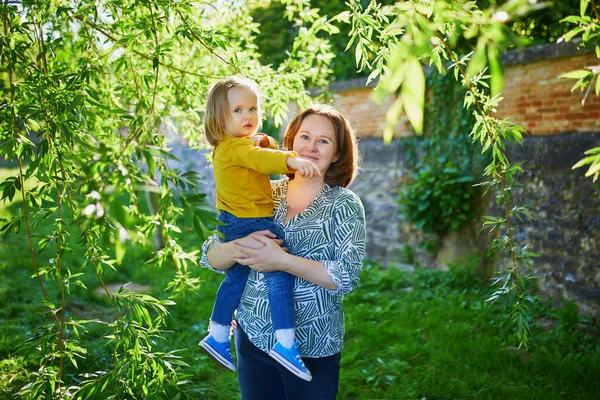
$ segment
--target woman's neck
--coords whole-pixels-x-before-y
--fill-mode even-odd
[[[285,219],[285,223],[286,223],[295,216],[299,214],[307,208],[309,204],[313,201],[324,186],[324,178],[307,180],[300,177],[295,177],[294,179],[289,181],[286,199],[288,209]]]
[[[304,191],[313,191],[319,192],[323,187],[325,182],[323,176],[310,179],[305,179],[300,176],[296,176],[291,180],[289,181],[288,188],[295,189],[300,189],[300,188]]]

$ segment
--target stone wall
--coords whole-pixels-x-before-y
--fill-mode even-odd
[[[368,238],[366,251],[368,256],[380,261],[407,261],[404,253],[405,245],[409,245],[410,239],[403,230],[404,221],[399,217],[396,196],[403,182],[407,178],[409,173],[398,141],[394,141],[388,146],[384,145],[382,140],[376,139],[361,139],[359,143],[359,148],[362,158],[362,165],[360,173],[350,187],[361,199],[365,208]]]
[[[600,145],[600,133],[574,133],[549,136],[533,136],[525,138],[523,146],[513,146],[509,148],[510,159],[514,161],[525,160],[525,174],[517,179],[526,187],[520,197],[523,203],[531,207],[536,220],[519,222],[516,237],[518,241],[529,245],[532,251],[542,255],[534,260],[534,273],[538,278],[538,287],[546,294],[571,300],[577,302],[584,312],[600,317],[600,185],[585,177],[582,169],[572,171],[571,166],[581,159],[585,150]]]
[[[406,157],[399,140],[392,141],[390,145],[385,145],[380,138],[364,138],[359,141],[359,148],[362,158],[362,166],[359,174],[350,187],[361,199],[365,208],[367,227],[367,243],[366,252],[368,257],[380,262],[395,264],[400,263],[410,263],[425,268],[447,269],[449,264],[463,257],[476,254],[481,255],[486,253],[489,243],[488,234],[481,233],[482,215],[487,213],[489,206],[489,196],[480,200],[475,219],[471,224],[443,238],[433,234],[425,234],[400,216],[396,198],[404,183],[411,178],[413,172],[407,166]]]

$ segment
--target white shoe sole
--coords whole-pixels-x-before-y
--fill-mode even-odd
[[[298,377],[306,381],[311,381],[313,376],[302,371],[292,364],[286,359],[278,353],[271,349],[268,354],[284,367],[292,373]]]
[[[206,351],[206,352],[211,358],[224,367],[234,372],[237,370],[236,365],[231,363],[230,361],[225,358],[215,349],[209,344],[203,340],[198,344],[200,348]]]

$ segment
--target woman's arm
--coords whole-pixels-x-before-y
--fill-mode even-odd
[[[226,270],[232,266],[235,262],[233,258],[237,252],[233,245],[233,242],[229,242],[225,243],[217,241],[212,241],[214,242],[210,245],[206,254],[209,263],[214,269],[221,270]]]
[[[221,242],[217,239],[214,238],[209,240],[206,251],[206,258],[210,267],[222,271],[229,269],[235,262],[235,257],[243,257],[244,255],[235,248],[234,243],[238,243],[248,248],[256,249],[262,247],[262,243],[255,240],[252,235],[247,235],[249,236],[225,243]],[[276,239],[276,236],[269,231],[257,231],[255,234],[274,239],[273,242],[278,246],[282,244],[282,240]]]
[[[365,253],[366,236],[364,208],[359,198],[349,190],[345,190],[343,195],[339,197],[335,207],[335,219],[337,223],[334,230],[333,258],[320,260],[324,265],[329,274],[341,293],[345,295],[356,289],[359,285]]]
[[[264,245],[259,248],[253,249],[239,243],[233,244],[238,253],[243,255],[240,257],[235,257],[235,261],[241,264],[261,272],[284,271],[330,290],[337,290],[337,287],[328,272],[323,263],[316,261],[292,255],[284,251],[271,239],[262,235],[253,235],[254,239]]]

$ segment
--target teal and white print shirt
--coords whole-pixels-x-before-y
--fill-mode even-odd
[[[294,293],[296,332],[301,354],[306,357],[320,358],[340,353],[343,347],[344,325],[342,302],[343,296],[354,290],[359,283],[365,249],[365,219],[363,206],[359,198],[350,190],[340,187],[325,186],[309,206],[302,212],[284,224],[287,213],[287,203],[285,199],[288,186],[288,179],[272,182],[275,222],[284,227],[289,252],[297,256],[322,262],[336,285],[337,290],[329,290],[297,277],[295,281]],[[251,270],[237,313],[237,320],[254,345],[267,353],[274,345],[275,339],[270,314],[266,281],[262,273]],[[206,252],[212,242],[219,239],[215,235],[204,243],[201,263],[203,267],[212,268],[206,256]]]

